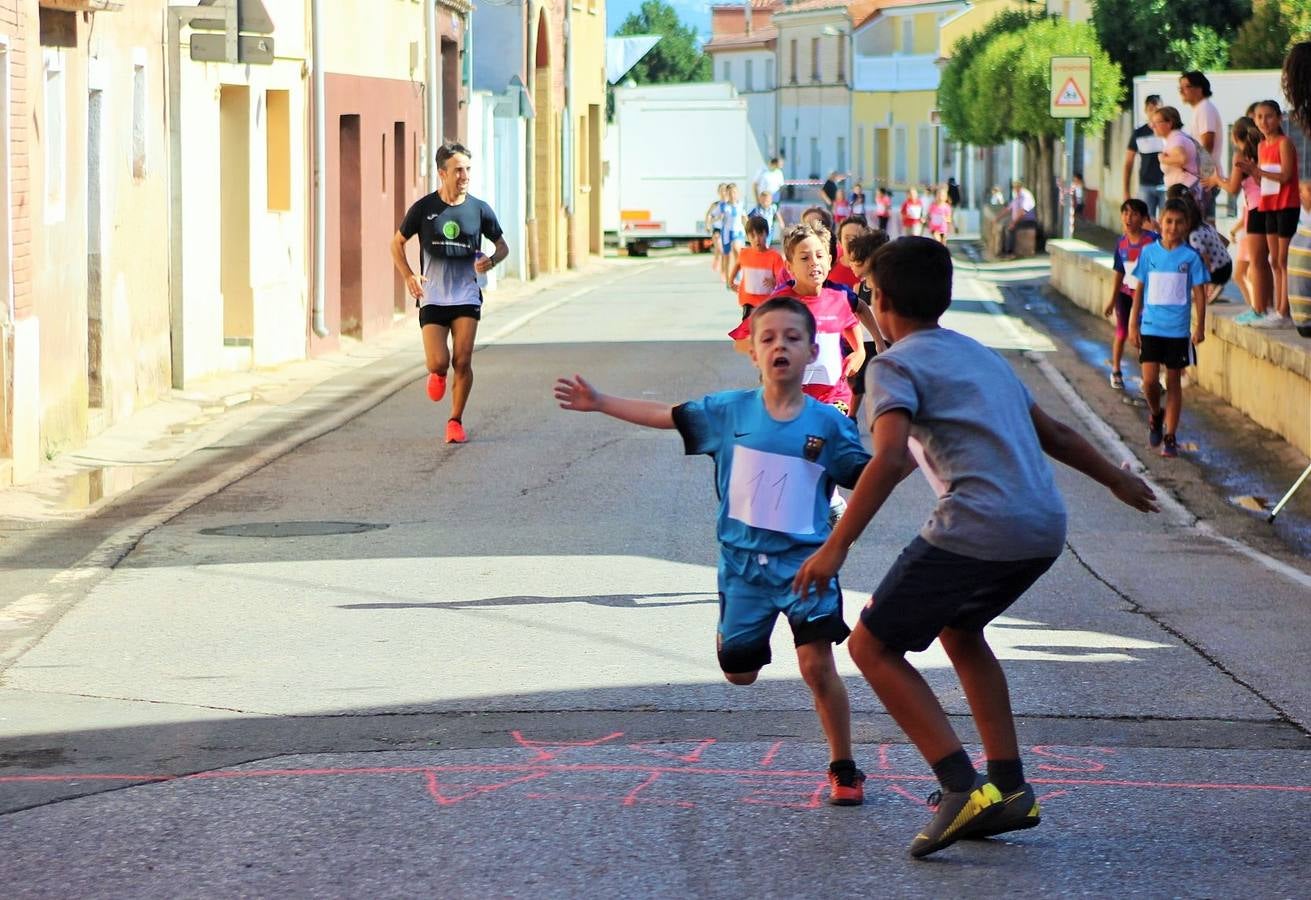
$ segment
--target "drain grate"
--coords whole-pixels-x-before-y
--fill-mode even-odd
[[[199,532],[204,535],[267,538],[322,536],[360,533],[388,528],[388,524],[328,521],[298,521],[294,522],[271,522],[249,523],[202,529]]]

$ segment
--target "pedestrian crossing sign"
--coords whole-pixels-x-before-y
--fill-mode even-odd
[[[1057,118],[1088,118],[1091,113],[1091,56],[1075,57],[1052,57],[1050,83],[1050,116]]]

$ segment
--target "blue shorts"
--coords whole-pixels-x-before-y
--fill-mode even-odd
[[[792,592],[791,583],[800,566],[816,548],[799,548],[781,556],[721,547],[718,575],[719,594],[718,657],[722,671],[732,674],[755,672],[771,661],[770,636],[779,613],[786,616],[793,632],[795,647],[817,641],[840,643],[851,633],[842,618],[842,596],[836,577],[823,593],[802,599]]]
[[[730,252],[734,243],[745,243],[745,235],[735,232],[724,232],[721,234],[722,248],[725,252]]]

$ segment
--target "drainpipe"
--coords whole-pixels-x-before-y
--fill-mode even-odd
[[[326,135],[325,74],[323,69],[321,0],[311,0],[311,32],[313,120],[313,170],[314,204],[313,225],[314,261],[313,282],[314,286],[312,327],[315,335],[323,339],[330,334],[325,318],[326,296],[326,211],[327,199],[326,176]]]
[[[536,118],[540,113],[535,106],[535,96],[530,94],[534,101],[533,118],[526,121],[525,132],[525,173],[527,260],[529,281],[538,278],[540,268],[538,255],[539,251],[538,226],[536,215],[535,195],[537,174],[535,170],[535,142]],[[531,71],[526,72],[530,84],[535,86],[537,69],[536,48],[539,17],[533,17],[531,4],[525,3],[525,14],[530,22],[525,30],[526,40],[533,47]],[[526,85],[522,90],[531,91]],[[524,58],[529,58],[525,51]]]
[[[166,53],[168,73],[167,100],[167,114],[169,149],[169,298],[171,387],[181,389],[184,385],[184,304],[182,222],[182,137],[180,120],[181,108],[181,68],[180,37],[184,13],[178,9],[169,7],[167,18],[167,36]]]
[[[443,88],[439,75],[439,58],[441,47],[436,11],[437,0],[424,0],[425,31],[426,37],[426,73],[427,157],[425,165],[429,193],[436,191],[438,181],[434,161],[437,148],[441,142],[440,115]]]

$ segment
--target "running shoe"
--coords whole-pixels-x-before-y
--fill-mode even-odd
[[[986,783],[969,791],[935,791],[928,797],[928,806],[937,810],[933,819],[915,838],[909,851],[912,857],[921,858],[946,847],[958,840],[979,834],[992,824],[992,819],[1001,812],[1002,794],[992,783]]]
[[[1267,329],[1288,328],[1293,326],[1293,320],[1289,317],[1280,315],[1276,312],[1271,312],[1258,321],[1253,323],[1253,327]]]
[[[1125,387],[1124,380],[1121,371],[1112,371],[1110,374],[1110,384],[1113,389],[1123,391]]]
[[[831,762],[828,773],[830,788],[828,804],[838,806],[854,806],[863,804],[864,797],[863,786],[867,776],[849,759]]]
[[[1234,323],[1240,325],[1253,325],[1264,317],[1253,309],[1249,309],[1233,318]]]
[[[1177,458],[1179,454],[1176,438],[1174,434],[1166,434],[1160,450],[1160,455],[1165,458]]]
[[[847,503],[843,497],[835,490],[830,500],[828,521],[830,528],[835,527],[838,521],[846,511],[847,507]]]
[[[446,389],[446,377],[431,372],[427,380],[427,393],[431,400],[435,402],[440,401],[444,396]]]
[[[1157,447],[1161,445],[1163,438],[1163,434],[1164,410],[1150,415],[1149,434],[1149,446],[1153,447]]]
[[[467,438],[461,422],[452,419],[447,422],[445,433],[445,442],[449,444],[454,443],[458,444],[466,442]]]
[[[1040,808],[1031,785],[1026,783],[1012,792],[1003,794],[999,809],[978,831],[971,834],[970,838],[985,838],[1008,832],[1036,827],[1040,821]]]

